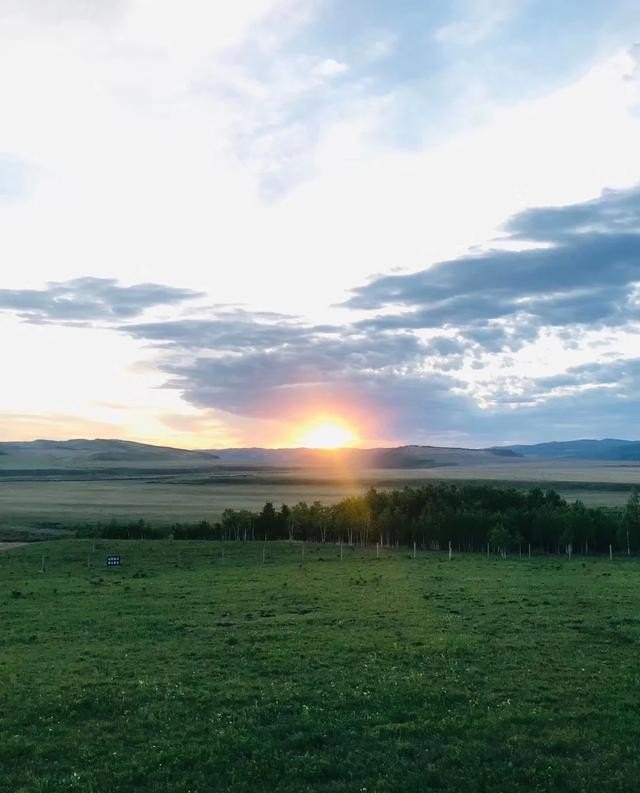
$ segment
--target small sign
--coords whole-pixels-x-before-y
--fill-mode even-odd
[[[113,555],[115,556],[108,556],[107,559],[107,565],[108,567],[119,566],[121,565],[121,556],[117,556]]]

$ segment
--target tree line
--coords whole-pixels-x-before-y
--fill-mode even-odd
[[[610,545],[614,550],[635,553],[640,552],[640,493],[635,489],[624,508],[587,507],[580,501],[568,502],[552,489],[533,488],[528,490],[479,484],[432,483],[420,486],[384,491],[371,488],[363,496],[350,496],[333,505],[302,502],[277,508],[268,501],[260,511],[227,508],[218,522],[202,521],[196,524],[174,524],[170,535],[177,539],[244,541],[280,540],[343,543],[353,545],[413,546],[432,550],[447,549],[450,542],[455,550],[477,552],[490,549],[503,554],[522,548],[549,553],[567,552],[572,553],[608,552]],[[129,527],[112,527],[118,537],[158,537],[157,531],[139,521]],[[101,536],[110,536],[108,527],[104,527]]]

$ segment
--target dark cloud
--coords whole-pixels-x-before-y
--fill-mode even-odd
[[[428,350],[434,354],[445,356],[458,355],[464,352],[467,346],[457,339],[443,336],[431,338],[428,344]]]
[[[611,361],[593,362],[570,368],[560,374],[538,379],[535,385],[540,389],[571,388],[589,386],[597,387],[602,386],[613,387],[622,395],[634,390],[640,382],[640,358],[635,359],[618,359]]]
[[[173,323],[166,323],[164,342],[169,345],[170,354],[164,367],[172,376],[171,385],[181,389],[187,399],[195,404],[213,406],[236,413],[253,415],[270,413],[277,402],[282,408],[294,399],[344,394],[353,390],[352,383],[368,378],[402,376],[403,372],[416,369],[424,355],[424,347],[416,337],[404,334],[380,334],[373,344],[371,338],[361,334],[350,334],[346,328],[331,334],[300,325],[273,326],[257,323],[254,327],[222,322],[211,322],[205,327],[203,336],[183,341],[185,328],[181,327],[177,333]],[[160,331],[156,325],[153,329],[154,338]],[[133,330],[140,339],[141,327]]]
[[[625,191],[617,191],[607,190],[597,199],[579,204],[548,208],[532,208],[518,214],[507,223],[505,227],[507,232],[512,238],[554,243],[583,233],[640,233],[640,187]]]
[[[524,329],[524,339],[535,337],[536,328],[547,326],[589,325],[618,326],[640,318],[635,289],[640,282],[640,188],[623,192],[608,192],[595,201],[568,207],[529,210],[516,216],[507,225],[508,241],[545,243],[540,247],[516,251],[496,250],[440,263],[418,273],[381,277],[356,290],[347,305],[367,310],[397,307],[406,310],[362,321],[361,328],[384,329],[454,327],[470,338],[487,331],[493,321],[510,322],[512,348],[517,347],[518,329]],[[501,334],[500,330],[493,329],[490,334]]]
[[[239,315],[235,314],[221,314],[211,319],[188,319],[162,322],[127,325],[121,329],[139,339],[158,343],[163,346],[193,350],[212,350],[230,352],[247,352],[254,349],[264,350],[286,344],[294,343],[300,339],[300,327],[289,318],[275,322],[264,321],[264,314],[249,315],[245,313]]]
[[[199,296],[198,292],[151,283],[122,286],[114,279],[85,277],[63,282],[51,282],[43,290],[29,289],[0,289],[0,309],[16,312],[24,319],[31,322],[47,322],[64,323],[68,322],[119,321],[135,318],[149,308],[160,305],[176,304]]]
[[[639,394],[640,380],[634,377],[635,390],[629,390],[628,383],[622,382],[606,387],[585,388],[574,393],[556,394],[529,394],[524,397],[501,401],[491,409],[476,417],[472,431],[475,437],[483,437],[489,440],[510,439],[516,442],[530,442],[591,437],[617,437],[633,439],[637,436],[637,418],[640,413],[640,401]]]
[[[303,325],[292,320],[267,322],[264,318],[251,322],[247,314],[220,316],[207,320],[124,325],[123,330],[163,348],[160,366],[168,375],[167,387],[179,389],[186,401],[199,408],[216,408],[238,415],[296,421],[332,406],[379,436],[415,442],[488,445],[501,440],[527,441],[598,434],[594,424],[606,434],[623,434],[640,411],[640,363],[617,361],[575,367],[560,375],[521,383],[516,377],[510,385],[524,386],[523,394],[497,390],[489,406],[481,409],[463,378],[451,372],[465,356],[467,340],[441,336],[422,342],[414,333],[391,331],[363,333],[359,328]],[[479,334],[478,343],[487,342]]]
[[[345,325],[311,325],[289,316],[218,310],[209,318],[126,325],[122,330],[163,349],[162,367],[169,377],[167,385],[180,390],[190,404],[249,416],[295,419],[323,406],[335,404],[352,406],[359,415],[375,416],[377,434],[419,442],[445,438],[491,443],[506,437],[521,440],[594,434],[594,420],[608,433],[621,433],[621,427],[640,407],[634,394],[639,392],[640,373],[634,363],[618,361],[580,366],[556,376],[530,380],[503,370],[484,409],[474,397],[474,391],[458,373],[466,363],[477,369],[486,366],[485,354],[516,353],[525,343],[535,340],[542,329],[552,327],[569,343],[579,344],[585,330],[595,327],[618,329],[637,318],[636,286],[640,279],[640,190],[606,194],[598,200],[571,207],[529,210],[512,219],[507,226],[510,241],[532,241],[545,246],[521,251],[501,250],[445,262],[420,273],[383,277],[355,291],[351,307],[386,310],[399,305],[407,310]],[[444,327],[447,333],[423,334]]]
[[[268,356],[276,354],[291,357],[305,354],[307,363],[329,367],[348,361],[365,368],[376,368],[392,362],[406,361],[408,357],[418,357],[430,348],[411,333],[380,333],[375,338],[349,325],[305,325],[291,317],[277,321],[265,321],[260,313],[253,320],[247,315],[219,314],[210,319],[182,320],[124,325],[121,330],[139,339],[155,342],[170,348],[194,352],[205,350],[217,353],[241,353]]]
[[[530,210],[515,217],[507,226],[510,240],[542,242],[546,247],[516,251],[496,251],[442,263],[417,274],[379,278],[355,291],[352,307],[385,310],[384,315],[343,325],[311,324],[292,316],[216,306],[194,318],[149,322],[130,322],[154,305],[180,303],[198,293],[155,284],[122,287],[114,280],[89,278],[51,284],[44,290],[0,290],[0,308],[20,313],[27,321],[60,323],[104,321],[158,350],[158,366],[167,374],[167,387],[178,390],[191,405],[252,417],[298,421],[316,411],[335,409],[370,435],[414,442],[443,442],[484,445],[502,440],[525,441],[606,434],[625,436],[640,414],[640,360],[614,359],[572,367],[559,374],[535,379],[507,368],[521,346],[547,328],[553,327],[565,346],[584,345],[584,332],[595,327],[611,329],[605,350],[620,329],[637,320],[640,273],[640,190],[607,194],[595,201],[572,207]],[[499,351],[502,370],[474,387],[460,374],[466,365],[481,370]],[[485,400],[480,407],[477,388],[481,389]],[[400,305],[403,312],[387,313]]]
[[[431,372],[423,375],[405,374],[388,365],[381,369],[369,370],[352,365],[354,361],[326,360],[322,355],[311,361],[283,355],[259,355],[221,360],[201,357],[189,363],[165,367],[175,375],[167,385],[180,389],[185,399],[195,406],[205,408],[215,407],[238,415],[296,420],[307,418],[311,414],[336,408],[341,414],[357,416],[359,425],[390,437],[423,437],[427,426],[433,434],[453,428],[468,416],[473,406],[468,398],[454,395],[452,388],[462,383],[448,376]]]
[[[213,407],[240,415],[289,419],[306,415],[312,410],[340,404],[344,409],[375,416],[376,423],[389,428],[413,414],[406,395],[413,377],[413,392],[418,393],[417,381],[423,382],[422,408],[430,402],[424,391],[432,393],[432,410],[436,412],[437,394],[444,395],[454,381],[433,371],[417,374],[428,355],[444,355],[457,349],[455,341],[443,338],[430,345],[419,340],[415,335],[401,332],[366,334],[347,326],[305,325],[292,319],[268,322],[261,318],[251,322],[246,315],[226,314],[205,320],[139,324],[122,328],[125,332],[163,347],[165,351],[161,366],[170,376],[167,386],[180,390],[187,401],[198,407]]]
[[[278,351],[217,358],[202,356],[163,365],[170,376],[168,386],[180,390],[187,401],[199,408],[217,408],[238,415],[296,421],[335,405],[356,419],[362,427],[381,436],[412,442],[488,445],[504,439],[524,442],[601,435],[630,436],[640,414],[640,360],[577,367],[564,377],[545,378],[525,384],[525,394],[498,394],[489,407],[481,409],[463,380],[446,372],[419,371],[410,355],[399,360],[391,342],[372,360],[364,340],[357,350],[352,342],[340,356],[339,343]],[[556,393],[559,388],[579,387],[572,392]]]

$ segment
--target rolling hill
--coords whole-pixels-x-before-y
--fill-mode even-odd
[[[28,442],[0,442],[0,470],[7,469],[74,469],[126,467],[187,466],[216,463],[217,458],[214,453],[206,451],[192,451],[119,440],[92,439],[75,439],[66,441],[39,440]]]
[[[222,464],[285,467],[308,467],[346,465],[359,469],[368,468],[394,469],[401,468],[425,468],[460,465],[477,465],[486,462],[497,463],[503,456],[502,450],[486,450],[412,445],[399,447],[366,449],[350,448],[334,450],[304,448],[274,449],[255,448],[251,449],[221,449],[211,450],[219,459]],[[518,455],[514,452],[508,452],[512,458]]]
[[[507,458],[511,461],[521,456],[517,452],[503,449],[470,449],[412,445],[393,448],[379,448],[367,449],[349,448],[334,450],[303,448],[274,449],[258,448],[240,448],[205,450],[188,450],[144,444],[128,441],[96,439],[77,439],[66,441],[37,440],[30,442],[0,442],[0,472],[27,470],[107,470],[181,468],[190,469],[225,468],[307,468],[345,466],[361,469],[377,468],[390,469],[411,468],[415,469],[490,463],[499,463]]]
[[[580,439],[582,440],[552,442],[529,445],[519,445],[504,447],[496,447],[496,450],[510,451],[524,457],[533,457],[545,459],[623,461],[640,461],[640,441],[634,441],[619,439]]]
[[[28,442],[0,442],[0,476],[5,477],[22,472],[80,471],[86,474],[111,472],[125,476],[131,473],[198,471],[241,469],[347,468],[356,470],[377,469],[426,469],[452,467],[519,466],[535,461],[640,461],[640,442],[616,439],[583,440],[474,449],[411,445],[397,447],[364,449],[352,448],[333,450],[302,448],[269,449],[265,448],[242,448],[191,450],[145,444],[130,441],[97,439],[75,439],[66,441],[39,440]]]

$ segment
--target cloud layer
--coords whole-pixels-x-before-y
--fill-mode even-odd
[[[378,416],[376,431],[405,437],[515,434],[530,420],[559,426],[565,425],[587,433],[589,421],[605,415],[609,426],[620,429],[639,406],[634,387],[637,365],[625,349],[616,350],[615,333],[622,330],[632,338],[638,333],[640,281],[640,189],[605,193],[601,198],[573,206],[528,210],[510,219],[501,245],[524,245],[522,250],[494,250],[438,264],[415,274],[379,278],[355,290],[349,308],[383,313],[345,325],[305,325],[292,318],[257,319],[246,313],[220,315],[215,318],[129,325],[124,332],[165,347],[164,369],[171,375],[169,386],[179,388],[190,403],[245,415],[270,417],[302,414],[321,404],[351,406],[361,415]],[[546,335],[564,348],[567,362],[581,345],[585,333],[615,334],[600,345],[607,360],[597,360],[548,376],[533,377],[517,360],[517,350],[534,347]],[[599,356],[599,349],[586,344],[581,354]]]
[[[507,223],[505,244],[535,243],[537,247],[521,250],[494,250],[441,263],[414,274],[402,276],[385,276],[357,289],[347,305],[360,309],[410,309],[399,313],[389,313],[361,324],[372,329],[453,327],[486,346],[505,345],[507,334],[505,327],[512,329],[511,340],[527,341],[542,327],[625,325],[640,318],[637,289],[640,284],[640,189],[620,193],[608,193],[597,200],[570,207],[527,210]]]
[[[148,309],[161,305],[173,305],[201,296],[198,292],[151,283],[122,286],[114,279],[86,277],[63,282],[50,282],[45,289],[0,289],[0,310],[16,311],[22,318],[32,322],[88,322],[133,319]]]
[[[456,0],[442,4],[378,0],[240,0],[230,3],[117,0],[0,0],[0,253],[4,268],[0,296],[0,326],[11,344],[0,345],[0,366],[7,384],[0,397],[0,413],[80,413],[88,420],[141,423],[141,411],[205,426],[247,431],[247,442],[281,442],[288,425],[327,410],[349,416],[374,440],[479,443],[581,434],[616,434],[637,408],[639,189],[629,187],[640,181],[638,49],[640,14],[633,0],[560,4],[553,0]],[[261,426],[279,422],[279,435],[260,436]],[[37,385],[46,379],[57,384],[55,412],[52,391]],[[130,405],[116,414],[106,403]]]
[[[213,409],[242,417],[296,421],[323,410],[349,416],[372,437],[409,440],[523,437],[522,425],[547,425],[564,434],[587,434],[590,421],[605,422],[608,431],[621,430],[639,408],[640,360],[633,355],[633,343],[640,338],[640,189],[604,193],[599,199],[571,206],[526,210],[508,221],[500,248],[443,262],[413,274],[381,277],[355,289],[347,307],[371,315],[339,324],[313,324],[292,316],[219,306],[180,318],[145,322],[136,321],[148,308],[177,305],[202,295],[191,290],[153,284],[122,286],[112,279],[84,278],[48,285],[46,289],[0,290],[0,309],[13,312],[29,323],[105,325],[155,349],[157,367],[166,374],[166,388],[178,390],[186,402],[199,409]],[[565,362],[549,361],[555,372],[529,370],[526,356],[545,356],[543,339],[565,355]]]

